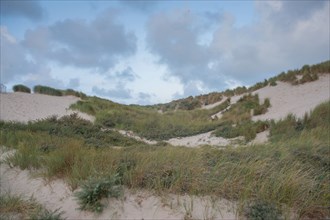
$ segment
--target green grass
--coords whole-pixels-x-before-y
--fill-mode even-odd
[[[85,200],[97,184],[106,185],[105,190],[109,190],[106,180],[113,176],[118,176],[118,180],[114,186],[121,185],[131,188],[141,189],[152,189],[160,193],[169,193],[199,195],[211,195],[235,201],[239,203],[239,210],[241,214],[247,213],[246,203],[252,212],[246,215],[263,215],[271,210],[284,216],[290,216],[291,209],[295,211],[300,218],[307,218],[311,217],[324,218],[330,214],[328,208],[330,191],[328,185],[330,178],[330,145],[329,141],[330,103],[326,102],[317,107],[311,114],[299,120],[292,116],[278,122],[270,122],[270,144],[257,145],[241,148],[229,148],[221,150],[210,147],[206,147],[195,149],[157,145],[152,147],[141,143],[132,144],[127,146],[121,141],[123,147],[119,149],[110,147],[116,142],[109,142],[107,146],[101,147],[89,144],[90,135],[98,134],[101,127],[93,124],[70,117],[58,120],[54,118],[25,125],[14,123],[1,123],[0,145],[15,147],[18,152],[7,162],[13,165],[28,169],[41,167],[38,172],[46,178],[64,178],[73,190],[86,184],[86,189],[82,191],[81,200]],[[123,111],[127,113],[129,118],[138,111],[145,116],[157,114],[167,120],[176,119],[182,122],[180,118],[211,114],[209,111],[192,111],[188,114],[179,111],[162,115],[143,108],[136,107],[129,113],[129,107],[122,107]],[[94,203],[90,203],[88,199],[82,204],[87,204],[86,208],[98,210],[102,205],[98,203],[103,196],[107,196],[108,192],[101,191],[95,195]],[[248,110],[256,106],[255,97],[250,96],[237,103],[240,107]],[[145,123],[158,119],[147,118],[144,122],[142,115],[136,115],[136,122]],[[247,120],[246,130],[250,130],[256,124],[250,124]],[[90,178],[96,178],[96,183],[89,183]],[[252,201],[261,201],[261,203],[250,203]],[[155,130],[160,129],[156,125]]]
[[[84,93],[76,91],[72,89],[68,89],[64,90],[56,89],[51,87],[40,85],[35,85],[33,89],[34,93],[45,94],[45,95],[60,96],[69,96],[69,95],[78,97],[82,99],[84,99],[87,97]],[[21,88],[21,85],[19,85],[20,87],[18,88]]]
[[[159,140],[165,140],[170,138],[187,136],[210,131],[215,129],[219,125],[220,121],[212,121],[209,117],[213,114],[220,111],[228,106],[228,101],[210,110],[205,110],[199,109],[188,111],[183,111],[179,110],[174,112],[167,112],[163,114],[158,113],[156,110],[144,107],[134,106],[127,106],[121,105],[105,100],[93,97],[73,105],[72,108],[77,109],[96,116],[96,124],[101,126],[126,130],[130,130],[145,138]]]
[[[220,126],[213,132],[215,136],[227,138],[233,138],[241,136],[244,136],[246,142],[248,142],[254,139],[255,138],[257,133],[264,131],[270,127],[268,126],[270,126],[268,122],[259,121],[255,122],[248,120],[249,121],[244,121],[239,123],[234,126],[230,123],[224,123]]]
[[[7,193],[0,195],[0,220],[14,219],[24,219],[47,220],[58,220],[63,219],[61,216],[63,213],[57,210],[53,211],[48,210],[44,208],[33,199],[25,200],[18,196],[14,196]]]

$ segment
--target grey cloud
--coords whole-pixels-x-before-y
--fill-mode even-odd
[[[147,93],[141,92],[140,92],[138,96],[139,96],[140,99],[150,99],[151,97],[151,95]]]
[[[25,84],[32,87],[37,84],[42,84],[56,87],[57,88],[62,88],[63,82],[59,80],[55,79],[51,76],[51,69],[49,68],[41,62],[37,63],[26,57],[27,53],[24,47],[21,46],[16,40],[8,31],[5,27],[1,27],[0,31],[1,35],[1,57],[1,76],[0,81],[5,84],[10,83],[16,82]]]
[[[151,99],[153,95],[148,93],[140,92],[138,94],[138,103],[141,105],[150,105],[151,103]]]
[[[278,26],[276,27],[280,29],[289,30],[295,25],[299,22],[309,19],[313,14],[324,7],[327,3],[327,1],[321,1],[308,0],[304,1],[286,1],[270,2],[272,1],[264,2],[260,1],[256,3],[258,9],[262,15],[264,19],[271,20],[272,24]]]
[[[301,5],[293,1],[286,1],[284,2],[258,2],[258,7],[268,7],[269,11],[266,13],[260,13],[260,17],[258,22],[247,27],[237,29],[232,22],[225,22],[215,31],[211,48],[218,58],[220,63],[217,67],[218,71],[246,84],[252,84],[285,70],[299,67],[305,64],[317,63],[329,58],[329,29],[324,27],[329,27],[329,3],[317,3],[312,7],[310,2],[305,2]],[[292,13],[293,8],[299,5],[301,12],[306,11],[304,15]],[[277,19],[275,14],[279,14],[291,20],[289,26],[286,20]],[[279,3],[279,5],[268,5],[272,3]],[[307,12],[310,6],[311,10]],[[269,16],[271,14],[275,16]]]
[[[195,81],[208,81],[208,84],[215,88],[217,86],[211,82],[219,81],[219,75],[208,67],[208,64],[214,59],[207,46],[199,44],[199,36],[205,32],[205,23],[200,22],[198,15],[191,13],[190,10],[177,10],[169,13],[158,13],[151,17],[147,25],[147,39],[148,47],[151,52],[159,57],[159,62],[168,66],[172,75],[178,77],[183,84],[193,83]]]
[[[44,17],[44,13],[43,9],[38,1],[32,1],[20,0],[22,1],[14,0],[3,0],[5,1],[1,1],[1,14],[4,16],[18,16],[27,18],[34,21],[40,20]]]
[[[249,85],[287,69],[296,68],[305,64],[310,64],[320,62],[329,58],[329,2],[304,2],[300,4],[294,1],[268,2],[258,1],[256,5],[256,20],[249,25],[238,28],[235,24],[235,18],[230,13],[210,13],[198,14],[183,10],[154,14],[147,24],[147,44],[150,51],[159,57],[159,62],[168,66],[170,76],[178,77],[183,85],[185,95],[192,95],[202,91],[200,85],[209,90],[223,90],[228,86],[226,82],[233,80],[238,83]],[[211,44],[207,45],[198,44],[198,39],[205,34],[205,30],[212,34]],[[201,26],[200,20],[211,20],[212,29],[208,29],[204,22]],[[299,13],[293,12],[297,6]],[[290,19],[289,25],[286,19]],[[268,10],[259,10],[263,8]]]
[[[127,82],[131,82],[135,80],[137,77],[137,75],[136,75],[131,67],[126,67],[124,70],[119,72],[119,71],[115,73],[115,77],[119,79],[118,80]]]
[[[105,97],[107,97],[110,99],[127,99],[132,98],[131,92],[132,91],[124,87],[125,86],[119,83],[120,84],[117,84],[115,89],[109,89],[109,90],[95,86],[92,89],[92,91],[98,95]]]
[[[11,36],[6,27],[1,27],[0,31],[1,37],[1,57],[0,55],[1,61],[1,83],[7,83],[16,79],[19,79],[21,75],[28,73],[32,73],[37,71],[39,67],[34,63],[26,59],[25,54],[25,50],[17,43],[15,37]]]
[[[125,57],[133,54],[136,50],[136,37],[134,33],[126,31],[122,25],[116,23],[115,19],[111,11],[107,11],[95,19],[89,22],[85,20],[74,19],[67,19],[45,27],[39,27],[33,30],[27,31],[23,43],[31,52],[34,56],[41,57],[51,60],[56,61],[60,64],[74,66],[82,68],[94,68],[101,72],[105,72],[115,64],[119,58]]]

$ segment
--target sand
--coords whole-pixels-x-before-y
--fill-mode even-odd
[[[184,137],[173,138],[166,141],[167,142],[172,145],[176,146],[197,147],[205,145],[217,146],[221,147],[234,144],[244,139],[242,138],[244,137],[239,137],[231,139],[221,138],[223,137],[217,137],[213,135],[212,134],[213,130],[209,132],[200,134],[192,136]]]
[[[9,121],[16,121],[25,123],[29,121],[44,119],[48,117],[56,115],[56,116],[60,117],[74,113],[77,113],[79,117],[87,120],[94,121],[94,117],[81,112],[75,111],[69,109],[70,105],[75,103],[80,99],[76,97],[72,96],[53,96],[38,94],[31,94],[25,93],[18,92],[14,93],[0,93],[0,120]]]
[[[323,102],[330,100],[330,74],[323,74],[319,75],[319,79],[315,81],[297,85],[292,85],[289,83],[277,81],[277,86],[268,86],[252,92],[253,95],[258,94],[261,105],[267,97],[270,99],[271,106],[265,114],[257,116],[253,116],[251,119],[255,121],[260,120],[273,120],[277,121],[284,118],[291,113],[295,115],[296,117],[301,118],[303,117],[305,113],[308,113],[314,109],[318,105]],[[235,104],[242,97],[248,93],[234,96],[231,97],[231,105]],[[225,111],[230,110],[230,105],[228,108],[211,116],[213,119],[216,115],[220,119]]]
[[[325,75],[320,75],[318,80],[311,82],[294,86],[288,83],[281,82],[277,82],[277,86],[270,86],[264,87],[252,93],[254,94],[258,94],[261,104],[266,97],[270,99],[271,106],[265,114],[257,116],[253,116],[253,121],[260,120],[266,120],[273,119],[277,121],[286,117],[290,112],[299,118],[303,117],[305,113],[308,113],[314,109],[318,105],[323,102],[330,100],[330,74],[323,74]]]
[[[217,219],[233,219],[237,218],[235,211],[236,205],[226,200],[217,200],[213,201],[211,197],[195,197],[176,195],[172,194],[161,196],[156,196],[153,193],[145,191],[134,191],[125,189],[123,198],[117,199],[110,199],[103,201],[106,205],[104,210],[100,215],[85,211],[80,211],[72,191],[68,187],[63,180],[59,179],[48,182],[39,177],[35,177],[31,171],[25,170],[21,170],[17,168],[10,168],[6,163],[1,163],[0,170],[1,179],[0,180],[1,189],[0,194],[8,193],[21,196],[26,199],[33,198],[40,203],[46,208],[53,211],[57,209],[64,212],[62,217],[69,219],[183,219],[187,213],[191,213],[191,217],[195,219],[201,219],[207,217]],[[15,151],[6,151],[4,147],[1,147],[0,161],[2,162],[9,156],[15,153]]]

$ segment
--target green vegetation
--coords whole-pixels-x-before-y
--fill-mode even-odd
[[[213,130],[218,126],[220,122],[216,120],[210,120],[210,116],[224,109],[229,105],[229,101],[226,101],[222,104],[210,110],[205,110],[199,109],[188,111],[183,111],[179,110],[174,112],[168,112],[161,114],[156,111],[156,110],[138,106],[127,106],[121,105],[102,99],[94,97],[90,97],[83,101],[76,102],[78,103],[71,107],[96,116],[96,122],[99,126],[103,126],[109,128],[114,128],[133,131],[139,135],[148,139],[163,140],[175,137],[179,137],[192,135]]]
[[[72,89],[65,89],[67,90],[62,90],[62,94],[65,96],[71,96],[69,95],[74,96],[84,99],[87,98],[87,95],[81,92],[76,91]]]
[[[211,116],[227,108],[230,104],[230,99],[228,99],[221,104],[211,109],[197,109],[189,111],[182,111],[180,110],[167,112],[160,114],[155,110],[137,106],[124,106],[105,100],[94,97],[79,102],[71,107],[96,116],[96,123],[100,126],[110,128],[114,128],[133,131],[143,137],[156,140],[164,140],[176,137],[182,137],[210,131],[218,128],[222,129],[223,124],[241,123],[243,126],[240,130],[247,128],[247,123],[251,127],[252,122],[246,122],[251,120],[251,110],[256,115],[265,113],[270,105],[269,99],[266,99],[262,105],[260,105],[258,95],[253,95],[249,94],[244,96],[226,112],[223,115],[222,120],[210,120]],[[248,141],[251,140],[260,129],[250,129],[244,133]],[[216,134],[221,135],[221,132],[216,132]]]
[[[63,95],[61,91],[61,90],[56,89],[51,87],[39,85],[35,85],[33,89],[34,93],[36,93],[48,95],[57,96],[61,96]]]
[[[75,96],[84,99],[87,97],[84,93],[76,91],[72,89],[61,90],[46,86],[38,85],[33,88],[34,93],[45,94],[45,95],[60,96]]]
[[[253,95],[249,93],[238,100],[238,102],[232,105],[230,109],[223,114],[222,120],[226,122],[233,123],[239,123],[243,121],[251,120],[251,116],[255,115],[264,114],[270,106],[270,102],[269,99],[265,99],[264,103],[261,106],[259,103],[259,99],[258,94],[254,95]]]
[[[32,123],[27,124],[10,122],[6,123],[0,122],[1,127],[5,132],[4,137],[9,137],[14,134],[12,132],[26,131],[26,130],[32,133],[40,133],[47,134],[52,136],[61,137],[73,137],[84,142],[87,146],[96,147],[123,146],[139,145],[143,143],[138,141],[134,139],[123,136],[117,132],[108,129],[106,130],[101,130],[102,126],[94,125],[89,121],[85,120],[78,117],[77,114],[71,114],[73,115],[63,117],[59,119],[52,117]],[[42,145],[45,150],[50,147],[46,143]]]
[[[24,168],[43,168],[36,171],[47,178],[64,178],[73,190],[82,185],[82,189],[77,197],[83,209],[98,211],[102,209],[101,198],[119,195],[121,186],[140,189],[153,189],[161,193],[171,193],[197,195],[211,195],[236,201],[240,206],[240,213],[252,218],[256,218],[264,216],[290,216],[292,208],[299,218],[323,218],[330,215],[328,208],[330,191],[328,185],[330,177],[330,164],[328,159],[330,155],[329,131],[330,103],[328,102],[319,106],[308,116],[301,120],[295,119],[291,116],[279,122],[270,122],[271,143],[264,145],[255,145],[243,148],[229,148],[222,150],[209,147],[193,149],[180,147],[162,146],[134,145],[121,148],[104,147],[100,148],[87,144],[88,136],[76,134],[74,123],[65,124],[69,132],[73,134],[68,136],[61,132],[48,132],[43,130],[42,121],[26,125],[2,122],[0,144],[11,147],[16,147],[17,153],[6,163]],[[247,209],[245,203],[250,204]],[[68,117],[63,120],[72,120]],[[254,99],[250,96],[247,100]],[[112,145],[111,140],[108,145]],[[248,201],[258,201],[252,203]]]
[[[270,81],[274,81],[279,80],[279,81],[288,82],[294,85],[301,84],[308,82],[314,81],[318,79],[318,74],[329,74],[330,72],[330,61],[326,61],[321,63],[309,66],[310,65],[304,65],[301,69],[293,70],[288,70],[287,72],[283,72],[276,76],[270,79]],[[301,79],[297,79],[299,75]]]
[[[153,106],[149,106],[160,110],[163,112],[178,110],[193,110],[202,107],[203,105],[207,105],[215,103],[220,101],[224,98],[223,97],[222,93],[214,92],[204,95],[195,96],[195,97],[190,96],[186,98],[172,101],[172,102],[164,104],[160,104]]]
[[[30,88],[26,86],[21,84],[16,84],[18,85],[14,85],[12,89],[13,89],[14,92],[18,92],[31,93],[31,89]]]
[[[0,219],[27,219],[58,220],[62,219],[61,216],[64,213],[57,211],[59,210],[51,211],[50,211],[44,208],[39,204],[33,200],[32,199],[28,200],[24,200],[20,197],[7,194],[1,194],[0,197]]]
[[[269,128],[269,123],[267,122],[259,121],[255,122],[248,120],[250,121],[244,121],[239,123],[234,126],[232,124],[228,123],[223,123],[223,125],[219,126],[214,132],[215,135],[219,137],[229,138],[233,138],[241,136],[244,136],[246,142],[253,140],[256,136],[256,134],[261,132],[264,131]]]
[[[283,219],[283,218],[281,215],[281,211],[275,206],[272,203],[263,201],[254,201],[254,202],[248,205],[245,212],[245,216],[249,219],[259,220],[268,219],[276,220]]]
[[[87,182],[83,183],[80,191],[76,192],[75,196],[77,197],[79,205],[81,210],[89,210],[95,212],[102,212],[104,205],[99,201],[103,198],[113,197],[117,198],[122,195],[122,188],[119,184],[119,178],[115,174],[115,176],[99,178],[100,179],[94,178],[90,178]]]

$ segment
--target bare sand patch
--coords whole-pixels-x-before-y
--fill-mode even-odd
[[[221,137],[217,137],[211,134],[214,131],[210,131],[210,132],[199,134],[192,136],[174,138],[167,140],[168,143],[174,146],[199,147],[198,146],[206,145],[219,146],[226,146],[234,143],[244,139],[241,137],[234,138],[232,139],[228,139]]]
[[[300,118],[302,118],[306,112],[307,114],[314,109],[318,105],[330,99],[330,74],[323,74],[325,75],[320,75],[318,80],[310,82],[303,84],[296,85],[292,85],[288,83],[281,82],[277,82],[277,86],[270,86],[264,87],[252,93],[254,94],[258,94],[259,98],[262,103],[264,99],[269,98],[271,106],[265,114],[252,117],[253,121],[262,120],[267,120],[271,119],[278,120],[282,119],[291,113]]]
[[[52,96],[40,94],[32,94],[17,92],[14,93],[0,93],[0,120],[9,121],[25,122],[32,121],[48,118],[46,117],[55,116],[53,115],[60,117],[71,114],[76,113],[82,118],[90,121],[94,121],[94,117],[84,113],[78,111],[74,111],[69,109],[70,105],[75,103],[80,99],[76,97],[72,96]]]

